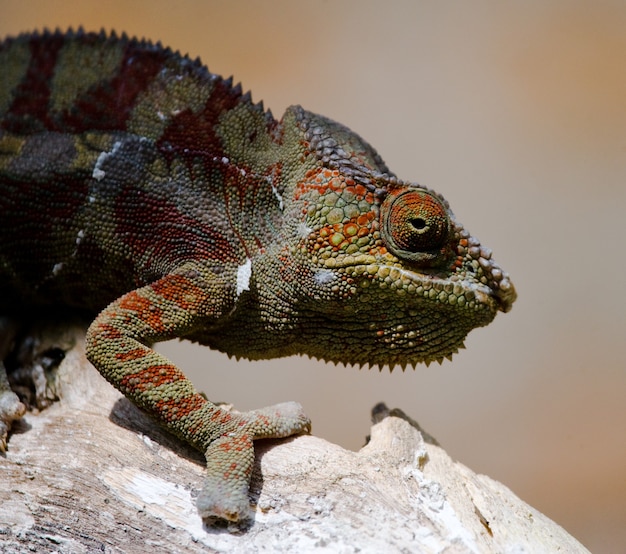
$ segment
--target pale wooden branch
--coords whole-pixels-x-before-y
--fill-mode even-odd
[[[203,526],[193,503],[202,482],[204,466],[202,456],[162,431],[103,380],[84,357],[81,331],[75,331],[76,347],[70,350],[58,370],[56,384],[61,400],[37,414],[30,412],[15,426],[6,455],[0,458],[0,551],[7,553],[38,552],[180,553],[195,552],[462,552],[588,552],[559,526],[512,494],[506,487],[455,462],[433,441],[425,442],[421,433],[408,420],[388,416],[371,428],[371,441],[358,452],[351,452],[311,435],[280,441],[260,441],[257,447],[258,457],[251,489],[251,522],[248,528],[215,529]]]

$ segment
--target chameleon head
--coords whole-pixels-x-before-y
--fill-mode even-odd
[[[404,366],[422,362],[440,361],[456,352],[471,329],[488,324],[499,311],[508,311],[517,295],[508,277],[491,258],[491,254],[456,221],[446,201],[437,193],[416,185],[403,183],[381,175],[369,187],[337,170],[324,169],[310,175],[301,199],[306,209],[305,221],[300,230],[301,237],[294,251],[298,276],[297,285],[301,318],[313,321],[311,342],[305,338],[300,350],[324,359],[348,363]]]
[[[498,311],[508,312],[517,295],[507,274],[493,261],[490,250],[484,247],[457,222],[446,200],[437,193],[415,184],[402,182],[392,175],[374,149],[359,136],[336,122],[295,107],[290,109],[303,131],[302,154],[305,168],[293,191],[289,214],[292,242],[281,250],[279,268],[282,292],[264,304],[271,312],[279,305],[286,317],[273,318],[290,347],[285,347],[284,353],[304,353],[330,361],[362,365],[413,365],[419,362],[443,361],[458,350],[471,329],[489,324]]]
[[[256,359],[296,354],[304,354],[334,362],[363,365],[413,365],[419,362],[441,361],[458,350],[471,329],[489,324],[498,311],[508,312],[517,295],[507,274],[494,262],[489,252],[458,223],[443,196],[419,185],[403,182],[392,175],[374,149],[354,132],[328,119],[292,106],[283,119],[285,131],[282,142],[289,155],[282,168],[281,205],[283,225],[276,238],[261,255],[252,260],[250,294],[241,300],[249,303],[243,313],[258,312],[258,332],[245,332],[235,317],[232,331],[218,338],[224,350]]]

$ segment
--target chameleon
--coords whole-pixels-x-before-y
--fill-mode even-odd
[[[236,357],[257,360],[301,354],[331,362],[381,368],[443,361],[458,351],[470,330],[489,324],[499,311],[508,312],[516,298],[515,287],[488,250],[458,222],[443,196],[431,189],[396,177],[370,144],[342,124],[294,105],[278,120],[232,80],[213,74],[199,61],[152,42],[113,33],[79,31],[27,33],[0,42],[0,319],[0,354],[5,355],[11,341],[8,321],[24,322],[44,309],[62,315],[75,309],[90,316],[85,344],[87,358],[108,381],[165,428],[206,455],[206,476],[196,504],[205,521],[242,522],[250,518],[249,484],[254,461],[253,440],[311,432],[311,422],[295,401],[240,414],[208,401],[173,363],[152,348],[156,342],[177,338],[197,342]],[[3,364],[0,368],[0,445],[4,450],[11,424],[23,415],[24,407],[10,387]]]

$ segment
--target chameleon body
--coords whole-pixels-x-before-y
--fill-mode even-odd
[[[202,516],[236,521],[247,518],[249,481],[254,459],[253,439],[308,432],[311,424],[295,402],[242,414],[227,412],[200,396],[178,368],[150,347],[153,343],[174,338],[190,339],[238,357],[261,359],[300,354],[346,364],[403,366],[441,360],[457,351],[470,329],[488,324],[498,311],[508,311],[516,296],[513,285],[485,248],[457,222],[446,201],[436,191],[397,179],[370,145],[346,127],[294,105],[278,121],[230,81],[212,74],[199,62],[150,42],[80,31],[21,35],[0,43],[0,315],[16,318],[28,308],[78,309],[94,315],[86,339],[87,357],[106,379],[168,429],[206,454],[208,477],[198,502]],[[0,441],[3,445],[10,422],[24,411],[0,374]]]

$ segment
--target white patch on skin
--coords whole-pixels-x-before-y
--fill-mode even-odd
[[[314,275],[314,280],[316,284],[321,285],[326,284],[334,280],[336,277],[332,270],[328,269],[319,269]]]
[[[64,264],[62,263],[64,262],[61,262],[54,265],[52,270],[52,274],[56,276],[62,269]]]
[[[300,223],[297,227],[296,231],[299,238],[305,238],[314,230],[304,224],[305,223]]]
[[[277,199],[279,203],[279,208],[282,212],[284,208],[283,196],[282,198],[282,196],[278,191],[274,184],[271,185],[271,186],[273,194]]]
[[[236,293],[238,297],[243,291],[249,291],[250,280],[252,273],[252,266],[251,259],[248,258],[245,263],[239,266],[237,272],[236,289]]]
[[[72,258],[76,256],[78,252],[78,248],[84,238],[85,234],[85,230],[84,229],[80,229],[77,234],[75,241],[76,246],[73,251],[71,255]]]
[[[116,141],[113,146],[112,150],[109,152],[101,152],[98,157],[92,173],[92,178],[96,179],[97,181],[101,181],[106,175],[105,171],[101,169],[102,164],[104,163],[107,158],[115,154],[121,145],[121,141]]]
[[[99,156],[97,160],[93,170],[92,177],[98,181],[101,181],[105,176],[105,172],[98,167],[105,161],[109,154],[103,151]]]

